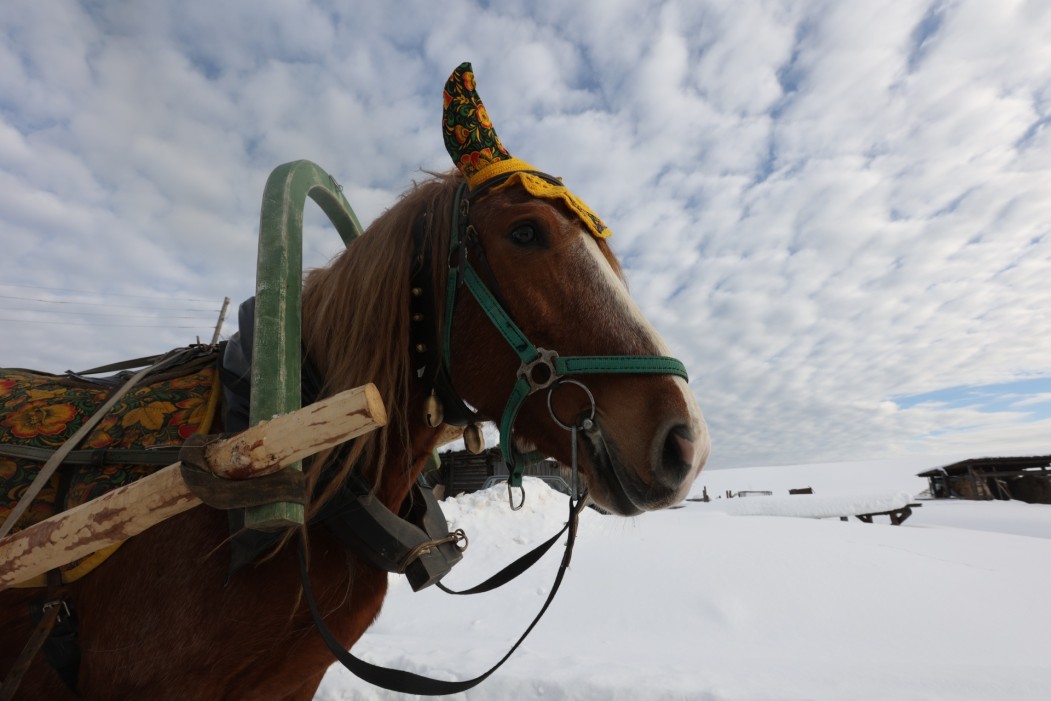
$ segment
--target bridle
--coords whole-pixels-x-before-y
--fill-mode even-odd
[[[459,185],[453,202],[450,240],[447,256],[448,266],[445,290],[440,359],[434,375],[434,390],[446,407],[446,423],[479,421],[479,415],[466,404],[452,386],[450,371],[453,321],[462,288],[472,296],[520,361],[515,383],[505,405],[499,424],[501,454],[509,470],[509,487],[521,487],[524,467],[538,456],[523,454],[512,442],[512,430],[519,411],[528,397],[541,390],[554,387],[566,377],[600,374],[673,375],[689,381],[685,366],[675,358],[653,355],[562,356],[557,351],[538,347],[531,342],[484,280],[472,260],[477,259],[484,274],[495,284],[496,276],[488,265],[477,230],[470,222],[471,204],[514,173],[506,173],[489,180],[469,192],[466,181]],[[538,171],[528,172],[555,185],[562,185],[558,179]]]

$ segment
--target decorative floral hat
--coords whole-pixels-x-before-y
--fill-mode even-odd
[[[473,190],[494,178],[512,174],[492,189],[497,190],[516,184],[520,185],[533,196],[562,201],[577,215],[594,236],[604,239],[612,233],[585,203],[567,189],[529,164],[512,156],[502,144],[493,127],[488,114],[476,90],[474,74],[470,63],[462,63],[450,76],[445,86],[443,97],[443,130],[446,147],[453,161],[466,178],[469,188]]]

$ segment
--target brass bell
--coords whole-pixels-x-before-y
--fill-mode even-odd
[[[463,438],[466,449],[473,454],[480,454],[485,448],[484,436],[480,424],[470,424],[464,428]]]
[[[443,423],[444,415],[442,403],[436,395],[432,392],[425,401],[424,412],[424,418],[427,425],[432,428],[437,428]]]

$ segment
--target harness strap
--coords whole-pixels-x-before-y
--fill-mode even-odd
[[[163,447],[139,449],[109,448],[70,451],[62,461],[62,466],[106,464],[157,465],[168,465],[178,460],[180,446],[165,446]],[[25,459],[43,462],[47,460],[56,452],[52,449],[4,443],[0,445],[0,455],[20,459]]]
[[[488,585],[512,568],[524,570],[543,555],[562,534],[568,531],[568,537],[564,553],[549,594],[537,615],[507,653],[491,668],[477,677],[462,681],[440,680],[405,671],[382,667],[365,661],[355,656],[344,648],[324,622],[312,593],[302,539],[298,546],[299,567],[304,596],[318,632],[336,659],[350,671],[367,683],[401,693],[433,696],[460,693],[473,688],[493,674],[518,648],[534,628],[549,607],[557,592],[570,563],[577,531],[579,514],[586,503],[586,498],[576,502],[570,501],[570,511],[569,520],[556,536],[538,547],[486,582],[471,590],[451,593],[467,594],[490,590],[499,584]],[[517,567],[520,561],[529,561],[525,566]]]
[[[28,670],[34,658],[46,641],[54,626],[60,612],[62,601],[53,601],[44,605],[43,614],[32,632],[28,641],[16,660],[0,688],[0,701],[10,701],[17,691],[25,674]]]
[[[676,376],[688,381],[689,377],[684,365],[677,359],[664,356],[573,356],[555,358],[554,365],[557,375],[582,374],[662,374]]]
[[[47,574],[46,598],[31,605],[30,612],[36,624],[25,645],[0,687],[0,701],[9,701],[13,698],[35,657],[42,651],[46,660],[72,692],[76,695],[80,660],[80,650],[77,641],[77,622],[72,604],[65,598],[61,572],[57,569],[51,569]]]
[[[446,594],[464,596],[488,592],[500,587],[516,578],[538,562],[551,548],[557,541],[561,535],[567,531],[569,525],[568,523],[551,538],[520,557],[480,584],[465,590],[454,590],[447,587],[439,581],[435,585]]]
[[[164,355],[154,355],[117,362],[71,374],[76,376],[83,375],[89,375],[106,373],[143,367],[152,365],[162,358]]]

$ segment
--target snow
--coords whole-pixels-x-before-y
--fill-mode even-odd
[[[874,699],[1046,699],[1051,685],[1046,631],[1051,630],[1051,602],[1041,589],[1051,576],[1051,506],[1006,502],[925,501],[902,526],[830,519],[730,516],[737,503],[789,503],[788,487],[814,487],[814,502],[868,505],[862,498],[903,492],[912,500],[927,484],[914,473],[940,463],[927,458],[924,464],[869,463],[705,471],[695,486],[694,498],[706,487],[713,501],[626,519],[585,510],[571,568],[549,612],[519,651],[486,682],[455,699],[703,700]],[[473,678],[499,659],[528,624],[545,599],[562,553],[559,547],[518,580],[491,594],[453,598],[433,588],[416,594],[396,576],[382,614],[353,650],[367,660],[445,679]],[[444,581],[455,589],[473,585],[561,528],[566,515],[565,497],[528,478],[526,508],[511,513],[504,486],[443,502],[451,526],[464,528],[472,540],[463,560]],[[410,698],[365,685],[338,666],[329,671],[316,697],[320,701]],[[773,490],[774,497],[714,498],[728,490]]]
[[[817,495],[767,496],[737,498],[717,501],[715,507],[731,515],[740,516],[778,516],[804,518],[822,518],[852,516],[859,514],[879,513],[903,508],[912,502],[912,497],[904,491],[878,494],[860,494],[825,496]]]

